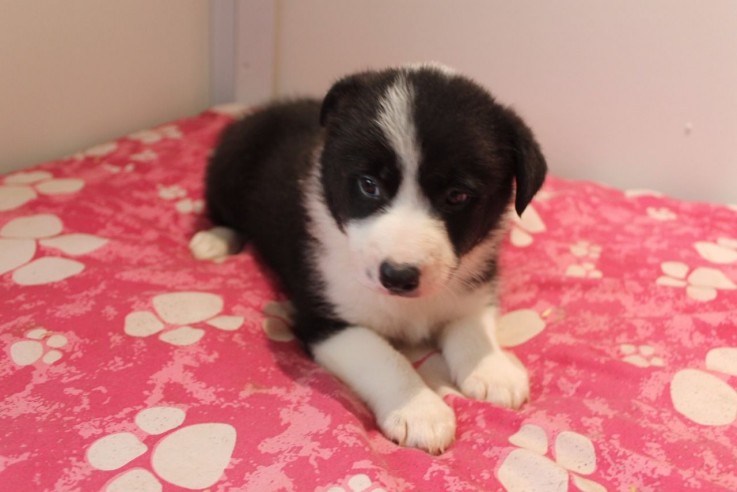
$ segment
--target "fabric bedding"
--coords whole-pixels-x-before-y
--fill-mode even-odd
[[[440,457],[397,446],[381,436],[368,410],[347,388],[305,356],[289,332],[290,306],[248,251],[218,263],[193,261],[186,246],[193,232],[206,226],[202,208],[202,174],[218,133],[233,117],[226,111],[212,110],[155,129],[139,132],[75,155],[0,177],[0,490],[144,490],[279,490],[360,491],[431,490],[584,491],[737,490],[737,207],[684,202],[647,190],[619,191],[599,184],[550,178],[522,219],[513,219],[502,253],[500,338],[530,370],[532,400],[517,412],[462,398],[449,386],[440,356],[422,347],[407,353],[426,379],[443,394],[459,418],[456,443]]]

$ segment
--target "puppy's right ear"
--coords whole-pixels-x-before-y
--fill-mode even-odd
[[[331,114],[335,112],[358,92],[361,85],[361,74],[357,74],[345,77],[339,80],[332,86],[323,100],[320,113],[320,122],[321,126],[325,126]]]

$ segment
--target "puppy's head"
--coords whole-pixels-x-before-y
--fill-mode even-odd
[[[338,81],[324,98],[320,118],[325,130],[325,139],[321,159],[321,182],[326,203],[338,226],[348,238],[355,272],[365,284],[389,294],[411,297],[429,295],[438,290],[462,264],[465,256],[501,226],[516,184],[515,208],[520,215],[544,181],[546,163],[532,132],[514,112],[496,103],[489,93],[471,80],[438,66],[416,66],[412,67],[359,73]]]

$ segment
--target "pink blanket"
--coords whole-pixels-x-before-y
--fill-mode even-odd
[[[151,491],[183,489],[365,491],[430,490],[587,491],[737,490],[737,208],[677,201],[646,190],[621,192],[597,184],[550,179],[522,220],[514,220],[503,254],[501,338],[530,369],[532,400],[517,412],[463,399],[445,384],[441,357],[421,350],[408,355],[454,408],[458,417],[457,440],[445,454],[436,457],[392,444],[382,436],[362,402],[303,354],[289,332],[289,309],[248,252],[219,263],[194,261],[186,247],[191,234],[202,226],[202,171],[218,133],[232,117],[222,112],[210,111],[163,127],[134,134],[83,153],[0,178],[0,490],[70,490]]]

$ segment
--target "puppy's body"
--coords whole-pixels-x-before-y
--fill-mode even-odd
[[[302,185],[308,180],[313,164],[312,154],[320,134],[319,116],[320,106],[318,101],[302,100],[276,104],[226,128],[207,171],[205,193],[208,215],[213,223],[236,230],[241,241],[252,242],[262,258],[279,276],[284,287],[293,297],[302,298],[314,288],[315,278],[309,276],[304,259],[308,235],[307,230],[308,220],[303,202]]]
[[[520,214],[544,180],[546,165],[531,132],[513,112],[495,103],[489,94],[470,80],[437,67],[421,66],[355,74],[336,83],[322,102],[307,100],[273,104],[230,127],[224,134],[207,172],[206,202],[215,230],[197,234],[190,245],[196,257],[212,258],[235,250],[238,243],[251,241],[265,263],[274,271],[296,307],[296,334],[318,361],[352,387],[371,406],[384,433],[401,443],[433,451],[443,450],[453,439],[456,421],[450,408],[428,388],[408,362],[388,342],[436,341],[458,386],[464,394],[515,408],[528,396],[527,373],[501,351],[495,337],[495,286],[498,247],[515,180],[517,184],[516,207]]]

